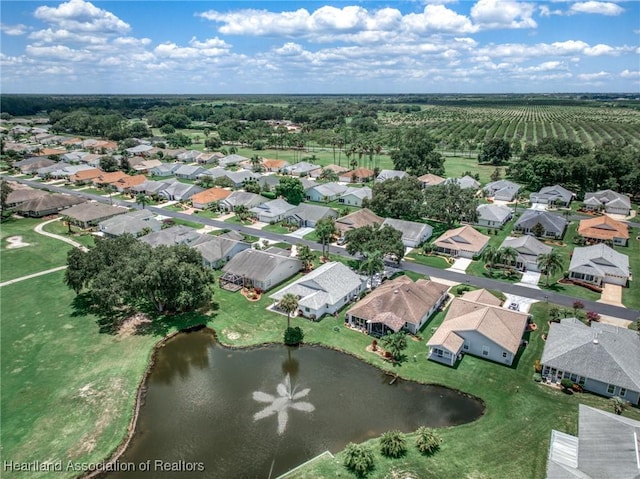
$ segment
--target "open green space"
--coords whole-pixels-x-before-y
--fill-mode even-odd
[[[50,233],[57,234],[77,242],[87,247],[93,246],[95,243],[95,237],[89,232],[83,230],[74,225],[70,225],[71,231],[69,234],[69,225],[68,225],[61,221],[56,221],[48,224],[43,227],[43,230]]]
[[[291,231],[289,229],[283,226],[279,223],[275,223],[277,224],[269,224],[263,227],[262,230],[265,231],[278,234],[287,234]]]
[[[444,269],[451,267],[451,264],[444,257],[435,255],[426,255],[416,250],[414,250],[405,256],[405,260],[412,261],[416,263],[437,268]]]
[[[615,249],[619,252],[625,254],[629,257],[629,264],[632,276],[635,279],[630,280],[627,288],[623,288],[622,293],[622,300],[624,305],[629,308],[640,310],[640,240],[638,236],[638,229],[633,229],[630,233],[629,243],[627,247],[616,247]]]

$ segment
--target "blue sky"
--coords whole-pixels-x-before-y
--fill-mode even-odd
[[[558,0],[542,2],[509,0],[305,1],[97,1],[73,0],[58,2],[2,0],[0,7],[1,19],[0,86],[3,93],[120,93],[145,94],[294,93],[483,93],[640,92],[640,5],[639,1],[574,1]]]

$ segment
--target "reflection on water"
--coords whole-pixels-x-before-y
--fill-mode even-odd
[[[135,436],[121,460],[138,464],[148,461],[162,461],[182,464],[202,462],[205,470],[201,472],[164,472],[159,470],[112,473],[109,478],[167,477],[220,478],[275,477],[326,450],[338,452],[350,441],[359,442],[393,429],[409,432],[423,425],[435,427],[466,423],[480,417],[483,408],[480,402],[444,388],[401,381],[389,385],[389,377],[380,371],[350,356],[330,350],[306,346],[299,349],[276,346],[247,350],[228,350],[217,344],[211,333],[206,330],[177,336],[158,352],[156,363],[148,380],[145,404],[141,409]]]

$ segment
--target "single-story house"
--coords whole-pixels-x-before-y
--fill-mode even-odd
[[[253,287],[265,291],[290,278],[302,269],[302,263],[299,259],[284,255],[276,249],[271,248],[267,250],[246,249],[233,257],[222,269],[224,273],[220,280],[221,287],[229,286],[242,287]]]
[[[297,176],[310,176],[313,172],[322,168],[320,165],[310,163],[305,161],[301,161],[301,162],[291,165],[282,168],[282,172],[290,175]]]
[[[198,154],[195,160],[199,165],[210,164],[218,162],[221,159],[225,157],[222,153],[218,152],[207,153],[203,152],[203,153]]]
[[[310,176],[315,178],[322,176],[324,171],[330,171],[336,173],[339,177],[344,173],[348,171],[348,168],[343,167],[335,164],[330,164],[325,166],[320,170],[316,170],[312,172]],[[339,181],[343,181],[341,178]]]
[[[289,162],[284,160],[276,159],[263,159],[261,164],[264,171],[271,172],[279,172],[285,167],[289,166]]]
[[[104,204],[97,202],[85,202],[70,207],[61,211],[60,214],[72,223],[84,228],[88,228],[117,215],[125,214],[128,210],[126,208]]]
[[[247,182],[254,181],[258,178],[253,172],[246,170],[239,170],[237,171],[227,171],[223,176],[229,179],[229,180],[233,185],[234,188],[240,188],[244,186]]]
[[[543,187],[539,192],[530,193],[530,200],[532,204],[544,204],[568,207],[573,199],[575,198],[576,194],[559,185]]]
[[[201,253],[205,266],[215,269],[219,269],[227,262],[231,260],[234,256],[242,251],[251,248],[251,244],[241,241],[222,236],[205,235],[203,234],[190,245]]]
[[[402,275],[395,279],[383,283],[348,310],[346,314],[346,321],[353,327],[361,329],[369,334],[382,336],[390,332],[396,332],[404,329],[416,335],[424,325],[446,300],[448,296],[448,286],[434,281],[420,279],[415,282],[406,275]]]
[[[262,189],[268,188],[268,190],[273,190],[279,185],[281,177],[277,175],[259,175],[256,181]]]
[[[306,200],[317,202],[328,202],[336,200],[340,196],[347,190],[347,186],[337,183],[321,183],[310,188],[305,191]]]
[[[203,173],[206,171],[203,167],[195,165],[182,165],[175,170],[173,174],[178,178],[186,179],[191,180],[195,180],[198,175]]]
[[[60,156],[60,160],[73,164],[77,164],[81,162],[84,156],[89,155],[89,152],[85,151],[73,151],[64,154]]]
[[[522,338],[528,323],[528,314],[500,307],[500,300],[485,290],[479,290],[467,293],[461,297],[455,298],[451,303],[443,322],[426,344],[429,349],[428,358],[453,367],[464,353],[511,366],[522,342]]]
[[[438,185],[446,181],[445,179],[437,175],[428,173],[417,178],[422,184],[423,188],[426,188],[432,186]]]
[[[314,227],[319,220],[330,217],[337,218],[338,216],[338,212],[331,208],[323,206],[301,203],[292,210],[288,211],[284,220],[286,223],[296,224],[300,227]]]
[[[162,245],[166,246],[170,246],[182,244],[190,245],[197,241],[202,236],[206,236],[189,227],[181,225],[176,225],[171,227],[150,233],[140,238],[141,241],[154,247]]]
[[[54,193],[37,197],[21,203],[16,207],[16,211],[22,216],[37,217],[42,217],[57,213],[73,205],[79,205],[87,200],[71,195]]]
[[[388,170],[384,169],[386,170],[381,170],[377,177],[376,176],[375,182],[382,182],[387,180],[396,178],[401,179],[408,175],[405,171],[395,170]]]
[[[31,157],[13,163],[13,166],[20,169],[21,173],[26,174],[30,174],[35,172],[41,168],[49,167],[56,164],[57,162],[53,160],[47,158],[35,157]]]
[[[444,182],[448,184],[450,183],[454,183],[459,185],[461,189],[469,189],[478,190],[480,187],[480,182],[474,178],[468,175],[466,175],[460,178],[447,178]]]
[[[603,243],[597,245],[582,247],[576,247],[573,252],[569,267],[569,279],[581,281],[593,284],[597,286],[601,286],[605,283],[614,284],[622,286],[626,286],[630,276],[629,257],[616,251]]]
[[[558,215],[545,211],[528,209],[523,212],[514,225],[513,231],[519,232],[526,234],[534,235],[539,223],[541,226],[540,231],[542,232],[541,237],[560,239],[564,236],[568,223],[566,219]]]
[[[476,208],[477,216],[477,225],[486,226],[496,228],[502,228],[513,216],[513,211],[508,207],[503,205],[489,204],[481,204]]]
[[[539,255],[551,253],[552,247],[544,244],[532,236],[528,235],[523,236],[517,237],[507,236],[500,246],[500,249],[510,247],[514,248],[518,253],[515,263],[517,270],[538,272],[539,268],[537,263]]]
[[[366,279],[353,271],[341,262],[328,262],[283,288],[269,297],[277,304],[285,294],[294,294],[298,299],[298,307],[301,315],[312,320],[320,319],[325,314],[335,314],[345,305],[354,300],[366,289]]]
[[[195,185],[183,183],[177,181],[170,184],[158,192],[159,195],[171,201],[185,201],[190,199],[194,195],[203,191],[203,188]]]
[[[275,223],[281,221],[286,217],[287,213],[296,208],[293,206],[283,199],[279,198],[278,199],[267,201],[249,210],[257,217],[259,221],[267,223]]]
[[[152,180],[148,180],[138,185],[133,186],[130,190],[136,193],[143,193],[147,195],[157,195],[162,191],[166,189],[172,184],[178,182],[178,180],[174,178],[170,178],[165,180],[159,181]]]
[[[144,175],[140,174],[141,175],[126,176],[110,184],[119,192],[129,193],[133,187],[145,183],[147,180]]]
[[[69,177],[69,181],[73,182],[74,184],[79,185],[88,183],[92,183],[96,178],[100,177],[103,173],[103,171],[97,168],[92,168],[80,171],[79,171]]]
[[[68,178],[77,173],[84,170],[93,169],[94,167],[85,164],[73,165],[63,162],[58,162],[57,164],[49,167],[41,168],[37,170],[38,176],[43,177],[48,175],[52,177],[57,179],[64,178]]]
[[[362,207],[363,200],[365,199],[372,200],[372,189],[368,187],[363,187],[359,188],[355,187],[348,187],[346,191],[338,198],[338,202],[341,204]]]
[[[221,188],[213,187],[200,192],[195,194],[191,196],[191,201],[194,208],[201,209],[208,209],[211,205],[223,200],[233,193],[229,190]]]
[[[487,184],[483,189],[487,197],[491,197],[495,200],[508,202],[513,201],[517,194],[521,188],[521,185],[515,183],[508,180],[499,180]]]
[[[428,224],[389,218],[387,218],[383,221],[382,226],[388,225],[402,233],[402,241],[405,247],[414,248],[420,245],[430,238],[434,229]]]
[[[190,163],[195,162],[198,157],[202,154],[200,151],[194,150],[187,150],[181,152],[176,155],[176,159],[181,162],[188,163]]]
[[[242,162],[249,161],[249,159],[243,156],[236,154],[232,154],[219,159],[218,162],[221,167],[226,167],[238,164]]]
[[[112,185],[116,183],[117,181],[127,177],[128,175],[121,171],[117,171],[113,172],[104,172],[100,174],[100,175],[93,179],[93,184],[97,186],[101,186]]]
[[[578,233],[586,239],[595,242],[603,242],[610,241],[615,245],[626,246],[629,238],[629,228],[627,224],[616,220],[606,215],[594,218],[581,220],[578,227]]]
[[[339,181],[347,183],[362,183],[373,180],[374,176],[374,171],[363,167],[360,167],[353,170],[341,172],[339,175]]]
[[[153,146],[146,144],[140,144],[133,147],[129,148],[126,149],[127,153],[133,156],[138,155],[143,155],[149,152],[149,150],[152,150]]]
[[[628,216],[631,211],[631,202],[629,197],[611,190],[602,190],[595,192],[589,192],[585,194],[584,205],[585,209],[598,211],[603,210],[607,213]]]
[[[160,160],[154,159],[144,159],[141,161],[137,162],[137,164],[133,165],[130,159],[130,164],[131,168],[137,172],[142,174],[146,174],[153,170],[153,168],[159,167],[163,164]]]
[[[206,169],[196,177],[199,181],[200,180],[205,177],[209,177],[215,179],[226,176],[230,172],[224,168],[220,167],[216,167],[212,168]]]
[[[173,176],[178,169],[183,166],[183,163],[177,162],[173,163],[162,163],[162,164],[152,168],[149,173],[153,176],[164,177]]]
[[[243,191],[234,191],[224,199],[220,201],[219,205],[221,210],[232,212],[234,211],[235,207],[242,205],[250,209],[268,201],[268,199],[260,195]]]
[[[640,399],[640,342],[636,331],[603,323],[592,323],[590,327],[575,318],[566,318],[557,323],[551,322],[541,359],[542,375],[550,381],[559,383],[563,378],[567,378],[587,390],[607,397],[618,396],[638,406]]]
[[[158,231],[162,228],[162,223],[156,219],[151,211],[143,209],[133,211],[125,214],[119,215],[103,221],[98,224],[99,229],[105,236],[112,237],[117,237],[126,234],[130,234],[134,236],[138,236],[142,234],[146,231],[153,232]]]
[[[578,435],[574,436],[552,429],[546,473],[546,479],[599,479],[603,478],[634,479],[640,477],[640,447],[637,442],[640,437],[640,421],[635,420],[581,404],[579,404],[578,427]]]
[[[300,180],[304,190],[306,191],[308,189],[319,184],[318,182],[311,178],[303,177],[300,178]]]
[[[335,222],[336,227],[341,235],[343,236],[347,231],[361,227],[374,224],[381,225],[385,219],[377,215],[367,208],[363,208],[347,215],[336,219]]]
[[[19,183],[10,183],[12,190],[7,196],[6,203],[7,208],[12,208],[28,201],[43,197],[49,194],[45,191],[25,186]]]
[[[489,237],[479,232],[469,225],[466,225],[455,229],[449,230],[443,234],[433,242],[434,251],[455,257],[471,258],[482,253],[489,241]]]

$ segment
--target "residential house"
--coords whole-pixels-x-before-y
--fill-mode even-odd
[[[60,215],[66,218],[66,220],[83,228],[88,228],[94,226],[103,221],[118,215],[125,214],[128,210],[122,207],[109,205],[97,202],[83,202],[60,211]]]
[[[268,188],[269,191],[275,189],[279,185],[281,176],[276,175],[261,175],[257,177],[256,181],[264,191],[265,188]]]
[[[629,257],[618,252],[606,245],[601,243],[596,245],[583,247],[576,247],[573,252],[569,267],[569,279],[586,282],[601,287],[604,283],[626,286],[630,276],[629,261]]]
[[[543,378],[558,383],[566,377],[586,390],[608,397],[617,396],[638,406],[640,399],[640,342],[636,331],[603,323],[591,323],[590,327],[575,318],[566,318],[557,323],[550,323],[549,331],[545,342],[541,360]]]
[[[183,183],[178,181],[171,183],[159,191],[158,194],[170,201],[185,201],[191,199],[192,196],[203,191],[203,188],[196,185]]]
[[[73,205],[78,205],[87,201],[78,197],[66,194],[59,194],[55,193],[41,196],[25,201],[16,206],[16,210],[21,216],[36,217],[41,217],[55,214]]]
[[[631,202],[629,197],[611,190],[602,190],[595,192],[589,192],[585,194],[584,204],[584,208],[590,210],[599,211],[603,210],[609,214],[617,214],[627,216],[631,213]]]
[[[279,172],[285,167],[289,166],[289,162],[284,160],[274,159],[262,159],[262,168],[267,172]]]
[[[178,225],[150,233],[140,238],[141,241],[154,247],[163,245],[166,246],[172,246],[181,244],[190,245],[194,244],[203,235],[192,228],[181,225]]]
[[[466,225],[455,229],[449,230],[443,234],[432,243],[435,251],[447,255],[455,257],[471,258],[482,253],[489,241],[489,237],[479,232],[469,225]]]
[[[139,155],[143,155],[148,154],[148,152],[154,148],[150,145],[146,144],[140,144],[130,148],[126,148],[126,152],[130,155],[134,156]]]
[[[133,186],[130,190],[136,193],[143,193],[150,196],[157,195],[162,191],[168,188],[172,184],[178,182],[178,180],[174,178],[170,178],[162,181],[148,180],[141,184]]]
[[[145,183],[147,180],[144,175],[140,174],[140,175],[129,176],[125,176],[110,184],[115,187],[118,192],[123,193],[130,193],[132,188],[135,186]]]
[[[577,194],[568,190],[560,185],[555,185],[544,187],[538,192],[530,193],[530,200],[532,204],[554,205],[557,206],[568,207]]]
[[[225,156],[219,152],[203,153],[198,154],[195,160],[199,165],[212,164],[216,163]]]
[[[341,235],[342,237],[347,231],[368,225],[372,225],[374,224],[381,225],[385,218],[380,217],[367,208],[363,208],[347,215],[336,219],[335,222],[336,227]]]
[[[578,435],[574,436],[552,429],[546,473],[546,479],[600,479],[604,478],[633,479],[640,477],[640,446],[638,441],[640,437],[640,421],[635,420],[581,404],[579,404],[578,427]]]
[[[371,200],[372,198],[372,189],[368,187],[348,187],[346,191],[337,199],[340,204],[362,207],[363,201],[364,199]]]
[[[274,306],[287,294],[292,294],[298,298],[298,307],[301,315],[312,320],[318,320],[326,314],[334,315],[344,306],[355,299],[366,289],[366,278],[362,277],[340,262],[328,262],[293,282],[277,292],[269,296],[274,302]]]
[[[93,183],[95,179],[100,177],[104,173],[99,169],[95,168],[91,168],[85,170],[79,171],[69,177],[69,181],[77,185],[81,185],[89,183]]]
[[[405,171],[395,170],[388,170],[384,169],[386,170],[381,170],[377,177],[376,176],[375,182],[381,182],[396,178],[401,179],[408,175]]]
[[[233,258],[237,254],[243,251],[251,248],[251,245],[245,242],[229,238],[222,235],[216,236],[203,234],[190,245],[202,254],[204,265],[214,269],[218,269]]]
[[[500,249],[510,247],[515,249],[518,254],[515,263],[517,270],[539,272],[538,261],[538,257],[543,254],[547,254],[552,251],[552,247],[544,244],[532,236],[525,235],[518,237],[507,236],[500,246]]]
[[[221,167],[227,167],[231,166],[236,165],[242,162],[249,161],[249,159],[243,156],[236,154],[232,154],[219,159],[218,162]]]
[[[466,175],[460,178],[447,178],[444,182],[448,184],[451,183],[458,184],[461,189],[470,189],[477,190],[481,187],[479,181],[468,175]]]
[[[500,307],[500,300],[485,290],[481,290],[468,293],[452,300],[442,325],[437,329],[427,343],[429,350],[428,359],[450,366],[454,366],[464,353],[511,366],[516,356],[528,323],[528,314]]]
[[[491,197],[496,201],[501,201],[510,202],[514,200],[517,194],[521,190],[521,185],[515,183],[508,180],[499,180],[487,184],[483,189],[487,197]]]
[[[84,156],[89,155],[89,152],[85,151],[73,151],[64,154],[60,156],[60,160],[72,164],[77,164],[81,162]]]
[[[141,174],[147,174],[151,172],[155,168],[159,167],[164,164],[159,160],[155,159],[151,159],[147,160],[143,159],[134,165],[129,159],[131,168],[132,169]]]
[[[489,204],[481,204],[476,208],[477,216],[477,223],[478,225],[496,228],[502,228],[513,216],[513,211],[508,207],[503,205]]]
[[[443,178],[437,175],[431,174],[426,174],[419,177],[418,176],[418,180],[422,183],[423,188],[426,188],[432,186],[438,185],[446,181],[445,178]]]
[[[230,286],[234,289],[244,286],[257,288],[263,291],[267,291],[282,282],[290,278],[302,269],[302,263],[299,259],[284,255],[281,250],[271,248],[267,250],[246,249],[235,255],[222,269],[224,273],[220,280],[220,286],[224,288]]]
[[[568,224],[567,220],[558,215],[553,214],[545,211],[530,209],[526,209],[514,225],[513,231],[519,232],[524,234],[535,235],[538,228],[542,234],[538,236],[549,238],[561,239],[564,235]]]
[[[219,205],[221,210],[224,210],[229,212],[233,212],[237,206],[244,206],[249,209],[250,209],[268,201],[268,199],[260,195],[243,191],[235,191],[221,201]]]
[[[361,329],[369,334],[381,336],[389,332],[397,332],[401,330],[406,330],[413,334],[417,334],[424,325],[446,300],[449,286],[429,280],[420,279],[415,282],[403,274],[395,279],[383,283],[348,310],[346,314],[346,321],[353,327]]]
[[[328,202],[336,200],[340,196],[347,190],[347,187],[341,184],[331,182],[333,183],[321,183],[310,188],[305,191],[306,199],[310,201],[319,202]]]
[[[39,189],[35,189],[21,184],[12,182],[10,185],[12,189],[10,193],[7,196],[5,201],[7,208],[12,208],[29,201],[49,195],[47,192]]]
[[[622,246],[626,246],[629,238],[629,226],[625,223],[616,220],[606,215],[594,218],[581,220],[578,227],[578,234],[582,236],[590,242],[610,242],[615,245]]]
[[[117,237],[125,234],[129,234],[135,236],[139,236],[147,232],[153,232],[158,231],[162,228],[162,223],[156,219],[150,210],[142,209],[119,215],[103,221],[98,224],[99,231],[108,237]]]
[[[214,187],[215,188],[210,188],[195,194],[191,196],[191,201],[194,208],[201,209],[208,209],[212,205],[217,203],[223,200],[229,196],[232,192],[226,189]]]
[[[56,164],[57,162],[53,160],[47,158],[35,157],[30,157],[13,163],[13,167],[20,169],[21,173],[26,174],[31,174],[37,172],[38,169],[42,168],[49,167]]]
[[[162,177],[166,177],[173,176],[178,169],[185,164],[177,162],[175,163],[162,163],[162,164],[152,168],[149,173],[153,176]]]
[[[339,176],[339,181],[347,183],[364,183],[370,181],[374,179],[374,171],[363,167],[360,167],[350,171],[341,172]]]
[[[390,226],[398,231],[402,232],[402,241],[405,247],[412,248],[417,247],[426,241],[431,237],[433,229],[430,225],[422,223],[389,218],[387,218],[382,222],[382,227],[386,226]]]
[[[310,176],[316,178],[322,176],[324,171],[328,171],[333,172],[340,177],[344,173],[348,171],[348,168],[343,167],[335,164],[330,164],[323,167],[319,170],[313,171]],[[343,180],[338,180],[341,181]]]
[[[206,172],[206,170],[200,166],[194,165],[182,165],[174,171],[174,175],[178,178],[186,179],[191,180],[195,180],[198,175]]]
[[[279,198],[278,199],[267,201],[250,209],[251,212],[257,217],[259,221],[272,224],[281,221],[286,217],[287,213],[296,208],[295,206],[290,204],[283,199]]]
[[[176,159],[180,162],[187,163],[191,163],[196,161],[198,157],[202,154],[200,151],[196,150],[187,150],[181,152],[176,155]]]
[[[333,209],[328,207],[303,203],[301,203],[292,210],[288,211],[284,220],[286,223],[296,224],[300,227],[309,227],[313,228],[319,220],[330,217],[337,218],[339,213]]]
[[[62,162],[58,162],[57,164],[49,167],[41,168],[37,170],[38,176],[42,177],[49,176],[56,179],[68,178],[77,173],[84,170],[93,169],[93,167],[88,165],[83,164],[75,165],[71,165],[67,163]]]
[[[290,175],[297,176],[310,176],[313,172],[322,168],[320,165],[310,163],[305,161],[301,161],[301,162],[291,165],[282,168],[282,172]]]
[[[253,172],[246,170],[240,170],[236,171],[227,171],[224,176],[232,183],[234,188],[240,188],[244,186],[248,182],[254,181],[258,178]]]
[[[113,186],[117,181],[122,179],[128,176],[127,174],[121,171],[117,171],[113,172],[103,172],[98,176],[93,179],[93,184],[97,186],[105,186],[109,185]]]
[[[300,177],[302,178],[299,178],[303,188],[305,191],[310,188],[319,184],[318,182],[317,182],[313,179],[305,177]]]

